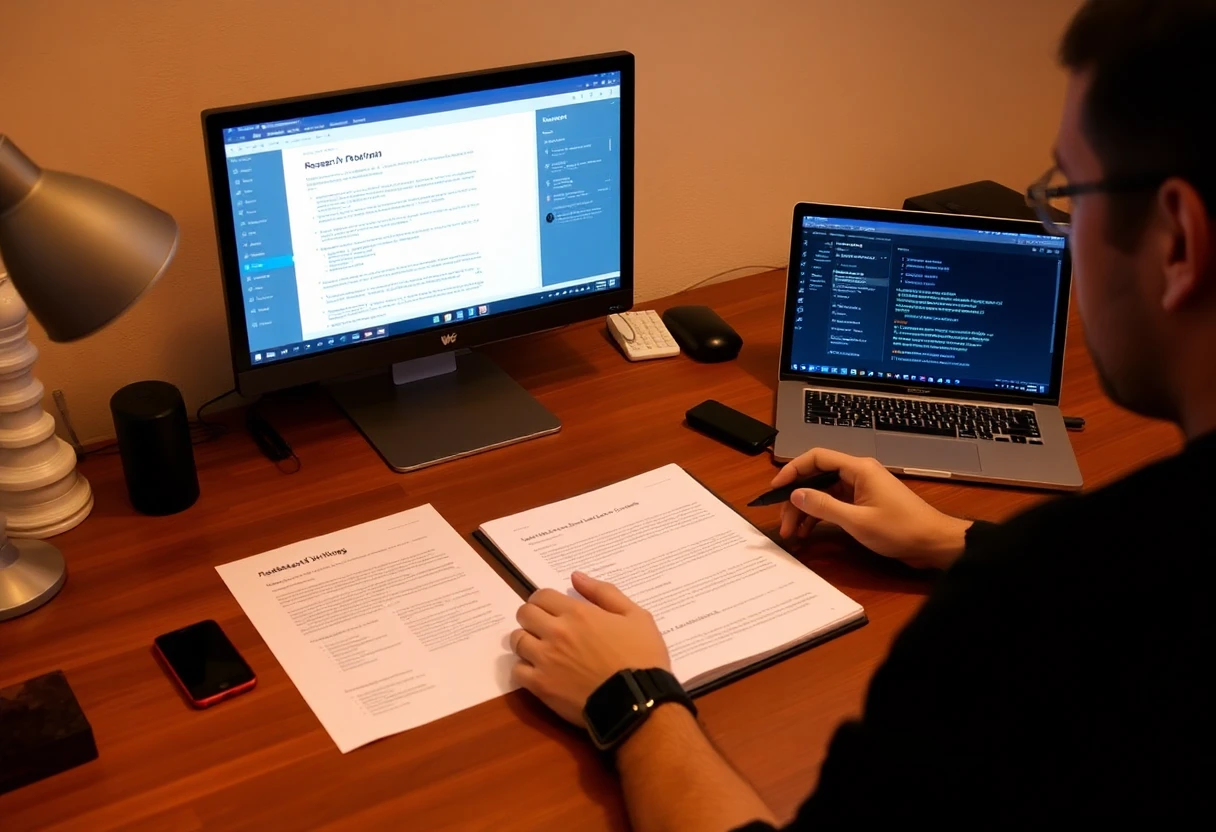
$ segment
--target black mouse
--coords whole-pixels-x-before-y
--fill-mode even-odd
[[[663,322],[685,354],[699,362],[712,363],[732,360],[738,355],[743,343],[742,338],[720,316],[707,306],[688,305],[669,308],[662,315]]]

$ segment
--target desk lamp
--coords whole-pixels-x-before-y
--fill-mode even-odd
[[[38,351],[25,338],[24,307],[43,325],[52,342],[69,342],[90,335],[120,315],[164,272],[177,249],[178,226],[169,214],[117,188],[83,177],[41,169],[0,133],[0,300],[8,301],[3,354],[0,365],[0,456],[21,459],[24,472],[51,468],[56,454],[53,419],[41,411],[41,385],[27,371]],[[23,614],[51,600],[66,579],[65,561],[57,548],[40,540],[14,540],[7,534],[7,520],[0,513],[0,621]],[[49,450],[42,455],[25,440],[34,437]],[[50,430],[42,442],[43,422]]]

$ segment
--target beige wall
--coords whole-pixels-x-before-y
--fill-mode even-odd
[[[0,0],[0,128],[42,165],[93,176],[134,192],[171,212],[182,226],[181,250],[167,275],[133,310],[102,333],[75,345],[52,345],[33,327],[43,357],[36,370],[49,389],[64,389],[82,438],[112,435],[107,402],[114,389],[134,380],[160,378],[179,384],[191,406],[231,386],[226,331],[198,114],[207,107],[600,51],[628,48],[638,58],[636,270],[639,299],[663,296],[710,274],[741,264],[784,263],[790,207],[798,199],[897,206],[906,195],[987,177],[1019,188],[1046,166],[1064,81],[1053,62],[1054,43],[1078,0],[700,0],[607,0],[531,3],[493,0]]]

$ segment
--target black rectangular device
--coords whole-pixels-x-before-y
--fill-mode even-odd
[[[208,110],[202,116],[236,387],[245,395],[382,370],[392,365],[627,310],[633,303],[634,57],[621,52]]]
[[[906,198],[903,204],[905,210],[1039,221],[1035,209],[1028,205],[1024,194],[991,180],[982,180],[933,192]],[[1051,218],[1058,223],[1069,223],[1069,214],[1048,205]]]
[[[689,426],[740,451],[753,455],[759,454],[772,443],[777,434],[777,430],[766,424],[715,400],[707,400],[685,412]]]
[[[194,707],[205,708],[251,689],[256,685],[256,676],[215,620],[205,620],[157,637],[154,641],[155,652]]]

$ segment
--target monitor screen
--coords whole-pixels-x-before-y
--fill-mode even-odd
[[[220,220],[231,222],[241,293],[228,286],[230,308],[239,302],[246,336],[250,369],[430,329],[435,330],[622,288],[622,73],[617,70],[345,110],[320,111],[274,121],[229,122],[219,131],[230,199],[216,201]]]
[[[957,388],[1050,396],[1063,345],[1069,274],[1064,238],[1043,233],[1020,232],[823,216],[803,216],[795,244],[798,284],[792,288],[787,323],[791,334],[783,371],[947,390]]]

